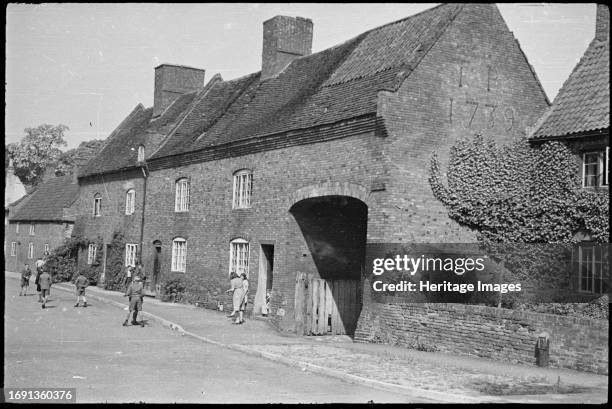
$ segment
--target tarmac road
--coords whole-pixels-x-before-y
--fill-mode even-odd
[[[74,297],[67,292],[52,289],[48,309],[42,310],[36,295],[18,296],[18,280],[5,279],[5,350],[4,387],[76,388],[77,402],[125,402],[264,403],[275,402],[292,403],[335,402],[423,402],[423,399],[348,383],[341,380],[307,372],[263,359],[198,341],[169,330],[154,322],[147,322],[145,327],[122,326],[126,312],[116,307],[90,299],[88,308],[73,308]]]

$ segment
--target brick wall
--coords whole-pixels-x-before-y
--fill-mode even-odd
[[[140,235],[143,198],[143,179],[141,169],[110,175],[88,177],[79,181],[80,185],[79,195],[76,202],[77,216],[75,224],[75,235],[81,235],[92,240],[99,236],[106,245],[111,242],[114,232],[121,232],[125,237],[127,243],[135,243],[140,249]],[[130,215],[125,215],[126,194],[129,189],[135,189],[135,212]],[[93,216],[93,203],[95,194],[100,194],[102,198],[101,211],[101,216]],[[79,267],[84,267],[87,260],[85,248],[85,255],[79,255]]]
[[[28,263],[31,267],[39,257],[43,257],[45,244],[49,244],[49,251],[51,251],[63,242],[66,230],[73,223],[51,222],[36,222],[33,236],[29,234],[30,230],[30,223],[21,222],[19,228],[19,233],[16,233],[16,222],[10,222],[5,228],[5,246],[4,250],[5,258],[5,270],[10,271],[20,271],[23,267],[24,263]],[[28,258],[28,251],[29,243],[34,244],[34,254],[33,258]],[[16,256],[11,256],[11,242],[16,242]]]
[[[296,201],[312,194],[349,194],[351,184],[355,186],[353,195],[366,197],[379,169],[377,162],[372,160],[373,151],[380,140],[372,131],[337,140],[274,150],[213,161],[181,166],[178,159],[176,168],[152,171],[148,183],[147,214],[145,228],[144,263],[148,272],[153,268],[154,248],[153,241],[158,240],[162,242],[161,276],[170,276],[172,239],[179,237],[187,240],[187,275],[195,277],[205,290],[202,302],[213,308],[217,301],[224,301],[229,308],[231,299],[223,293],[228,287],[230,240],[240,237],[250,241],[250,286],[251,306],[257,285],[261,243],[274,244],[274,287],[272,297],[272,315],[280,321],[287,321],[286,328],[292,329],[295,276],[296,271],[318,273],[317,267],[300,227],[289,210]],[[251,209],[232,209],[232,178],[235,171],[246,168],[253,170],[253,196]],[[183,177],[190,178],[190,210],[186,213],[174,213],[175,181]],[[368,231],[375,230],[376,221],[368,213]]]
[[[384,144],[383,156],[387,170],[385,177],[386,189],[380,211],[384,214],[384,231],[379,241],[454,242],[470,242],[474,240],[472,233],[458,226],[446,216],[447,211],[433,196],[428,181],[428,171],[432,154],[436,152],[442,164],[446,165],[450,146],[459,138],[480,133],[501,142],[510,140],[524,133],[527,126],[533,124],[547,106],[546,98],[520,49],[495,6],[487,4],[466,4],[464,8],[404,82],[397,93],[383,92],[379,97],[379,111],[384,120],[389,135]]]
[[[473,305],[451,304],[406,304],[372,303],[363,308],[355,335],[355,341],[362,342],[387,343],[402,346],[414,347],[418,344],[429,347],[434,347],[439,351],[456,354],[477,356],[524,364],[536,365],[535,350],[538,336],[545,331],[550,335],[550,366],[574,369],[608,375],[608,321],[518,311]]]

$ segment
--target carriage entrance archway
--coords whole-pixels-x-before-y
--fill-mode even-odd
[[[324,186],[319,189],[308,187],[294,194],[295,201],[289,210],[299,229],[300,240],[304,248],[304,254],[296,254],[293,260],[298,260],[294,266],[296,274],[295,289],[295,319],[297,323],[296,333],[307,335],[337,335],[342,334],[353,335],[361,308],[362,273],[364,266],[368,214],[367,197],[365,189],[357,185],[340,185]]]

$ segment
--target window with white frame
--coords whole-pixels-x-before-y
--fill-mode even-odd
[[[579,291],[586,292],[597,294],[606,294],[609,290],[608,286],[609,278],[609,246],[590,243],[579,245],[578,250],[578,263],[579,285]]]
[[[172,271],[181,272],[186,272],[186,257],[187,247],[186,240],[181,238],[177,238],[173,240],[172,251],[172,262],[171,267]]]
[[[44,244],[44,252],[47,253],[49,252],[49,244]]]
[[[16,247],[17,243],[15,242],[11,242],[11,256],[16,256]]]
[[[34,257],[34,245],[33,243],[29,243],[28,248],[28,257],[29,259],[33,259]]]
[[[18,222],[17,221],[15,229],[15,233],[18,234],[19,232],[20,223]]]
[[[94,244],[89,244],[88,249],[88,253],[87,264],[93,264],[96,258],[97,248],[98,247]]]
[[[35,224],[33,223],[30,224],[29,235],[34,236],[35,234]]]
[[[139,162],[143,162],[145,158],[145,149],[144,145],[140,145],[138,148],[138,152],[137,161]]]
[[[126,201],[125,214],[128,215],[132,215],[135,211],[135,189],[131,189],[127,191],[126,196]]]
[[[229,272],[235,272],[239,275],[245,272],[248,277],[249,267],[249,244],[247,240],[241,239],[236,239],[230,242],[230,268]]]
[[[609,146],[605,150],[589,152],[584,152],[582,157],[583,161],[583,169],[582,187],[591,187],[608,186],[609,160]]]
[[[127,245],[126,243],[125,261],[125,265],[135,267],[136,265],[137,245],[128,243]]]
[[[100,194],[98,193],[97,192],[94,196],[93,215],[94,216],[101,216],[101,204],[102,198]]]
[[[251,207],[252,185],[253,176],[252,171],[248,170],[240,170],[234,174],[233,181],[233,208],[236,209],[243,208],[247,208]]]
[[[190,187],[189,179],[183,178],[176,181],[175,186],[175,212],[187,212],[189,209]]]

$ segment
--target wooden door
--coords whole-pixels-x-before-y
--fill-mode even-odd
[[[296,276],[295,318],[297,322],[296,333],[306,335],[353,335],[361,308],[360,293],[360,280],[328,280],[317,278],[300,272]]]

